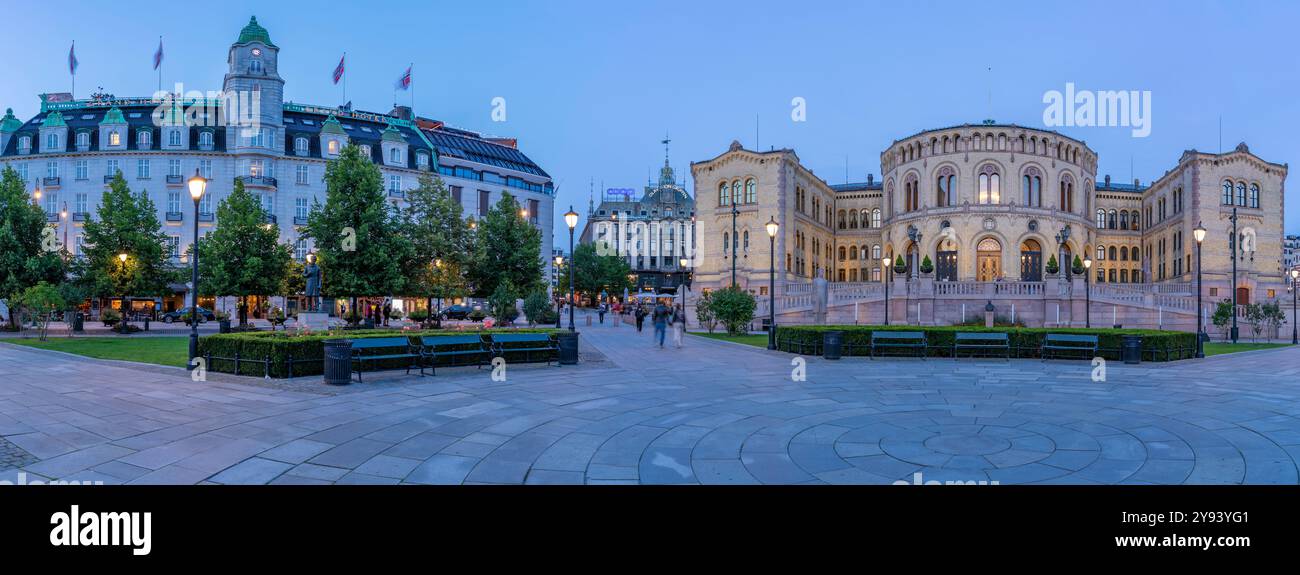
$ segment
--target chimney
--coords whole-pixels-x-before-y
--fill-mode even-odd
[[[408,106],[395,106],[392,110],[389,115],[400,119],[410,121],[412,118],[412,109]]]

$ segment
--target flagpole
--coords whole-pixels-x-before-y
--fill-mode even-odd
[[[161,51],[162,47],[162,37],[160,34],[159,39],[160,42],[159,47],[158,72],[158,86],[157,91],[161,93],[161,85],[162,63],[162,55]]]
[[[70,65],[71,81],[71,99],[75,101],[75,66]],[[74,39],[70,50],[70,54],[72,54],[72,58],[70,60],[75,58],[75,39]]]
[[[413,62],[408,65],[408,69],[411,74],[411,82],[410,89],[411,93],[410,97],[411,119],[413,123],[415,118],[414,105],[414,99]]]
[[[345,105],[347,101],[346,94],[347,77],[346,66],[346,50],[343,56],[343,63],[344,65],[342,77],[343,85],[343,101],[340,105]]]

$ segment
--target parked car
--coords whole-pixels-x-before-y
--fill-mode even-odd
[[[452,305],[440,311],[439,316],[444,320],[463,320],[468,318],[473,311],[471,307],[464,305]]]
[[[184,307],[162,315],[162,320],[164,323],[183,322],[188,321],[190,314],[190,307]],[[207,310],[201,306],[196,309],[200,324],[206,321],[215,321],[215,316],[211,310]]]

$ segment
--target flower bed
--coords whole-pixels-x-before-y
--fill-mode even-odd
[[[319,375],[323,373],[324,341],[334,339],[351,339],[397,337],[408,337],[414,344],[418,337],[502,333],[548,333],[553,335],[560,330],[550,329],[506,329],[449,330],[355,330],[344,332],[303,335],[283,332],[257,332],[222,334],[200,337],[198,354],[206,359],[206,369],[214,372],[253,376],[279,378]],[[375,366],[380,369],[398,368],[403,360],[396,360],[390,365],[380,361]],[[507,351],[507,361],[522,361],[523,353],[516,359]]]
[[[1137,335],[1142,337],[1142,353],[1144,361],[1170,361],[1194,357],[1196,346],[1196,334],[1184,332],[1132,329],[1034,328],[1012,327],[920,326],[860,326],[854,325],[832,326],[777,326],[777,350],[808,355],[822,355],[823,334],[828,331],[843,331],[843,356],[869,356],[872,331],[882,330],[924,332],[929,346],[929,355],[935,357],[950,357],[955,334],[959,332],[996,332],[1007,333],[1013,357],[1039,358],[1039,349],[1046,334],[1089,334],[1098,336],[1098,355],[1109,360],[1119,360],[1123,335]]]

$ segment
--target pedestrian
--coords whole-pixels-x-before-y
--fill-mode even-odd
[[[673,329],[673,338],[675,347],[681,349],[685,327],[685,316],[684,311],[680,305],[676,305],[672,314],[672,320],[671,324]]]
[[[663,348],[666,334],[667,324],[670,314],[669,310],[662,303],[658,303],[654,309],[652,319],[654,327],[654,335],[660,348]]]
[[[607,310],[606,308],[606,304],[602,302],[598,306],[597,310],[599,318],[599,323],[603,325],[605,316]]]
[[[390,299],[386,299],[384,304],[383,311],[383,325],[388,327],[389,323],[389,317],[391,313],[392,308],[392,304]]]
[[[645,309],[643,305],[638,305],[634,313],[635,322],[638,333],[642,332],[644,321],[647,314]]]

